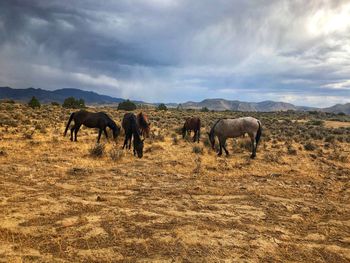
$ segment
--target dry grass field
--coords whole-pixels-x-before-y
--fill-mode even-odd
[[[229,141],[230,156],[217,157],[208,145],[205,131],[218,117],[233,117],[251,115],[250,113],[179,111],[174,110],[162,112],[146,110],[151,122],[152,134],[145,142],[144,157],[140,159],[134,157],[131,151],[122,151],[123,136],[119,137],[117,144],[102,137],[101,157],[97,155],[94,148],[97,136],[97,130],[81,128],[77,143],[70,142],[69,137],[62,136],[70,111],[57,106],[47,106],[34,110],[19,104],[1,103],[0,108],[0,262],[11,262],[223,262],[350,262],[350,121],[348,116],[314,113],[253,113],[263,124],[263,134],[255,161],[249,158],[249,137]],[[201,142],[197,144],[181,137],[178,131],[186,116],[200,116],[203,123]],[[102,108],[119,124],[124,113],[111,108]],[[101,111],[92,107],[91,111]]]

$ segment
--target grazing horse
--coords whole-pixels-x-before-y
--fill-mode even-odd
[[[196,117],[191,117],[193,118],[188,118],[186,119],[182,129],[182,134],[184,139],[188,130],[189,134],[193,129],[194,133],[193,142],[197,141],[199,143],[200,136],[200,132],[201,124],[200,118]]]
[[[150,129],[150,123],[149,123],[147,115],[141,112],[137,115],[137,124],[140,131],[140,133],[143,137],[147,138],[149,137]]]
[[[144,147],[143,141],[145,140],[141,140],[140,133],[137,123],[137,119],[135,115],[132,113],[126,113],[123,118],[122,122],[122,126],[125,132],[125,138],[123,148],[123,150],[126,146],[129,150],[131,147],[131,141],[133,136],[133,150],[135,156],[137,152],[137,154],[138,158],[142,158],[143,154],[143,145]],[[129,141],[129,146],[128,144]]]
[[[74,130],[75,137],[74,141],[77,141],[77,134],[82,124],[83,125],[89,128],[98,128],[99,132],[98,136],[97,143],[99,143],[102,132],[103,131],[108,140],[107,130],[106,132],[106,126],[113,130],[113,138],[116,139],[120,132],[120,128],[116,124],[106,113],[102,112],[94,113],[83,110],[80,111],[73,112],[70,116],[64,132],[64,136],[66,136],[67,131],[72,120],[74,120],[74,124],[71,130],[71,135],[70,140],[73,141],[73,132]]]
[[[221,156],[222,154],[222,147],[225,151],[226,155],[229,154],[225,146],[226,140],[228,138],[233,138],[241,136],[247,133],[251,139],[252,147],[252,151],[251,158],[255,158],[256,154],[257,146],[261,136],[262,132],[261,122],[253,117],[241,117],[243,118],[231,119],[219,119],[213,126],[208,134],[209,135],[209,139],[213,149],[215,145],[215,136],[217,136],[219,141],[220,149],[218,155]]]

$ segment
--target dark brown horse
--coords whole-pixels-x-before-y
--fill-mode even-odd
[[[140,112],[137,116],[137,124],[139,128],[140,132],[140,133],[143,137],[147,138],[149,137],[150,129],[150,123],[149,123],[147,115],[144,113]]]
[[[193,142],[197,141],[199,144],[200,134],[201,122],[199,118],[197,117],[193,117],[191,118],[187,118],[183,126],[182,131],[183,139],[186,135],[187,131],[190,133],[192,130],[195,133],[193,138]]]
[[[123,150],[126,146],[129,150],[131,147],[131,141],[133,137],[133,150],[135,156],[137,152],[137,154],[138,158],[142,158],[143,154],[143,141],[145,140],[141,140],[140,133],[137,123],[137,119],[135,115],[132,113],[126,113],[123,118],[122,122],[122,126],[125,132],[125,138],[123,148]]]
[[[67,131],[72,120],[74,120],[74,124],[71,130],[71,135],[70,140],[73,141],[73,132],[74,130],[75,137],[74,141],[77,141],[77,134],[81,126],[83,125],[89,128],[98,128],[99,132],[97,142],[99,143],[102,132],[103,131],[108,140],[108,135],[106,129],[108,126],[113,132],[113,138],[116,139],[120,132],[120,128],[116,124],[106,113],[102,112],[94,113],[83,110],[79,111],[73,112],[70,116],[64,132],[64,136],[66,136]]]

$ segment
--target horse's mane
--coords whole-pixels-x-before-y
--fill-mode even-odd
[[[144,128],[148,128],[149,125],[147,121],[147,118],[141,111],[137,116],[138,121],[141,127],[142,126]]]
[[[107,119],[108,120],[108,124],[111,129],[116,129],[117,127],[116,123],[111,119],[107,113],[103,112],[101,112]]]
[[[223,120],[222,119],[221,117],[220,119],[216,121],[214,125],[212,127],[210,131],[210,136],[213,136],[214,134],[214,130],[219,121]]]

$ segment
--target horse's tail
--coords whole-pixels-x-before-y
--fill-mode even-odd
[[[256,136],[255,141],[256,139],[256,148],[260,140],[261,134],[262,136],[262,130],[261,123],[259,120],[257,121],[259,126]]]
[[[64,132],[64,135],[65,137],[68,130],[70,124],[73,119],[74,115],[74,111],[70,116],[70,117],[66,126],[66,128]]]

